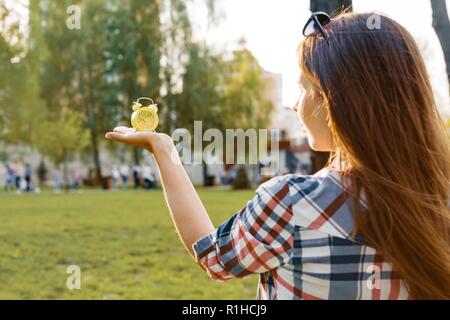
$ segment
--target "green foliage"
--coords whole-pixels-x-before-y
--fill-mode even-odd
[[[267,84],[264,80],[263,73],[263,69],[258,65],[257,61],[251,52],[245,48],[245,44],[242,39],[242,48],[233,52],[233,59],[228,64],[225,72],[224,89],[222,105],[220,116],[223,125],[227,128],[240,128],[244,129],[251,128],[260,128],[264,127],[269,123],[271,114],[274,107],[271,101],[266,100],[264,94]]]
[[[188,58],[182,80],[183,84],[182,91],[177,97],[177,111],[176,126],[192,129],[194,120],[202,120],[205,128],[212,127],[223,130],[227,128],[264,128],[270,123],[270,117],[274,108],[272,102],[266,99],[264,95],[268,85],[264,78],[264,72],[251,52],[246,49],[243,43],[241,48],[233,52],[232,59],[226,61],[220,54],[216,54],[206,47],[197,43],[192,43],[189,48]]]
[[[109,121],[106,122],[117,124],[121,121],[129,123],[132,102],[141,96],[158,97],[160,88],[160,50],[162,39],[159,17],[161,9],[159,1],[137,0],[117,1],[110,1],[107,12],[105,34],[106,39],[104,51],[105,65],[105,73],[104,78],[105,88],[104,92],[105,116]]]
[[[123,122],[129,125],[131,102],[139,96],[157,96],[160,88],[160,60],[161,34],[159,17],[160,13],[160,2],[147,0],[110,0],[106,5],[104,0],[76,1],[82,8],[82,21],[81,30],[70,30],[60,27],[65,25],[66,9],[73,1],[48,0],[44,18],[46,22],[45,38],[50,54],[45,64],[42,80],[42,93],[50,108],[58,113],[62,105],[77,110],[83,114],[86,126],[91,132],[91,147],[97,175],[101,176],[101,164],[99,158],[100,139],[104,132]]]
[[[105,123],[104,110],[105,106],[102,99],[104,86],[103,82],[105,66],[103,54],[105,45],[104,29],[105,19],[105,2],[101,0],[80,1],[62,0],[47,0],[42,20],[45,22],[44,37],[49,54],[44,64],[44,68],[41,79],[41,93],[51,113],[59,113],[68,108],[75,110],[82,114],[86,126],[90,132],[91,141],[90,146],[96,171],[97,180],[101,178],[101,166],[99,152],[99,138],[103,133],[105,127],[111,127],[111,123]],[[81,29],[70,30],[66,28],[67,14],[67,8],[72,5],[79,5],[82,13]]]
[[[83,127],[81,118],[77,112],[70,110],[66,110],[55,120],[48,120],[42,121],[32,134],[33,144],[40,153],[49,157],[57,165],[61,164],[66,161],[68,156],[72,153],[79,151],[86,147],[89,143],[89,132]]]
[[[11,62],[19,57],[23,50],[23,36],[19,29],[19,22],[18,20],[7,23],[5,22],[11,20],[12,12],[6,5],[4,0],[0,0],[0,102],[3,109],[10,100],[12,96],[12,92],[11,91],[16,83],[17,74],[20,69],[17,64]],[[2,114],[1,122],[4,122],[4,115]]]
[[[15,196],[1,196],[0,229],[0,255],[2,271],[0,275],[0,299],[255,299],[258,278],[254,276],[244,279],[221,283],[210,280],[207,275],[192,259],[179,240],[166,207],[162,191],[117,192],[113,193],[84,190],[83,194],[50,194]],[[243,206],[254,195],[253,191],[237,192],[199,189],[200,196],[217,227]],[[67,276],[66,268],[73,263],[81,268],[81,290],[67,290],[66,285]]]
[[[36,15],[30,16],[30,33],[26,40],[20,30],[19,20],[15,13],[7,8],[4,1],[0,1],[0,124],[0,139],[8,143],[30,143],[30,133],[45,114],[45,108],[39,96],[39,75],[41,59],[45,54],[42,44],[39,22],[39,18],[35,19]],[[33,1],[30,5],[30,10],[37,10],[37,2]]]
[[[161,83],[160,76],[160,66],[162,38],[160,22],[161,6],[160,1],[138,0],[116,0],[109,2],[105,24],[105,35],[106,39],[104,51],[105,66],[103,99],[104,103],[104,123],[110,125],[103,130],[107,130],[117,125],[130,125],[131,109],[132,102],[142,96],[152,97],[158,100]],[[107,144],[108,148],[113,151],[121,147],[123,156],[125,150],[130,150],[130,147],[122,146],[115,144]],[[135,162],[139,162],[140,152],[134,148]]]
[[[160,113],[160,130],[167,132],[171,132],[176,127],[175,123],[177,116],[177,105],[176,96],[179,92],[178,85],[183,75],[183,69],[188,58],[189,47],[192,39],[192,27],[185,0],[168,0],[163,1],[165,7],[162,13],[163,18],[164,38],[161,48],[162,56],[161,55],[162,73],[162,103],[163,107]]]
[[[221,103],[221,94],[220,89],[223,84],[223,71],[225,64],[222,58],[218,55],[214,55],[208,48],[196,43],[192,43],[189,48],[189,57],[182,80],[183,83],[182,92],[176,96],[177,106],[177,111],[176,126],[186,128],[192,132],[194,121],[202,120],[204,128],[222,128],[220,115]]]
[[[10,144],[22,143],[32,145],[35,141],[30,133],[34,132],[41,123],[63,119],[66,110],[74,110],[81,116],[83,127],[88,129],[90,134],[89,147],[98,179],[101,175],[100,149],[107,145],[110,149],[119,148],[114,144],[103,144],[103,133],[118,125],[129,125],[132,101],[141,96],[151,96],[160,106],[160,125],[158,130],[169,133],[178,126],[192,129],[194,120],[202,120],[204,128],[260,128],[268,125],[273,106],[263,98],[266,86],[263,76],[263,71],[252,54],[242,45],[241,49],[233,52],[232,59],[226,61],[222,52],[214,52],[205,44],[193,40],[191,23],[186,0],[76,0],[44,0],[27,2],[30,15],[29,32],[24,35],[6,7],[4,0],[0,0],[0,16],[2,20],[0,35],[0,140]],[[67,7],[77,4],[81,9],[81,30],[71,30],[66,27],[68,16]],[[208,27],[218,21],[214,0],[205,0],[208,17]],[[135,158],[138,163],[139,153],[135,151]],[[38,149],[46,151],[41,142]]]

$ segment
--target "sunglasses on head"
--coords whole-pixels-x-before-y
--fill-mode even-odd
[[[329,38],[328,34],[323,27],[328,24],[331,20],[330,16],[324,12],[314,12],[308,20],[305,25],[303,29],[303,36],[307,37],[311,36],[317,33],[318,30],[329,46]],[[294,106],[288,106],[294,110],[300,105],[303,94],[300,95]]]
[[[314,12],[308,20],[305,25],[303,29],[303,35],[306,37],[310,36],[314,34],[318,31],[326,41],[329,46],[329,37],[327,32],[325,31],[324,26],[328,24],[331,20],[330,16],[327,13],[323,12]]]

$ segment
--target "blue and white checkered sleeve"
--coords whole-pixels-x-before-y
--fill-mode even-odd
[[[215,230],[198,241],[193,246],[197,261],[203,269],[207,271],[210,277],[215,280],[224,281],[236,277],[244,277],[251,274],[265,272],[277,268],[288,259],[290,250],[293,246],[295,228],[292,222],[292,211],[290,201],[289,186],[285,179],[276,178],[264,184],[259,187],[254,198],[242,209]]]

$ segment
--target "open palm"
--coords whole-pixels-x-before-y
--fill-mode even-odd
[[[163,134],[147,131],[139,132],[135,130],[137,129],[122,126],[121,127],[117,127],[111,132],[106,133],[105,138],[110,140],[124,143],[144,148],[153,153],[153,146],[155,141],[160,139]]]

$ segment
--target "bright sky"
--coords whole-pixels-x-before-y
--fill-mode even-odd
[[[254,54],[263,68],[269,71],[283,74],[283,105],[291,104],[297,97],[297,87],[296,82],[299,70],[295,54],[297,45],[302,39],[301,30],[310,13],[309,8],[309,0],[216,0],[219,9],[225,16],[217,27],[207,33],[207,41],[220,47],[231,47],[242,35],[246,38],[248,47]],[[416,38],[421,46],[426,46],[425,56],[439,105],[450,114],[450,104],[448,94],[448,86],[443,55],[438,39],[432,27],[431,5],[429,0],[353,0],[355,11],[376,11],[384,13],[395,19],[405,26]],[[196,17],[198,36],[203,39],[206,34],[204,26],[200,23],[206,15],[205,10],[199,10],[197,5],[194,13]],[[447,8],[450,9],[450,0],[447,0]],[[193,0],[198,4],[205,0]]]

